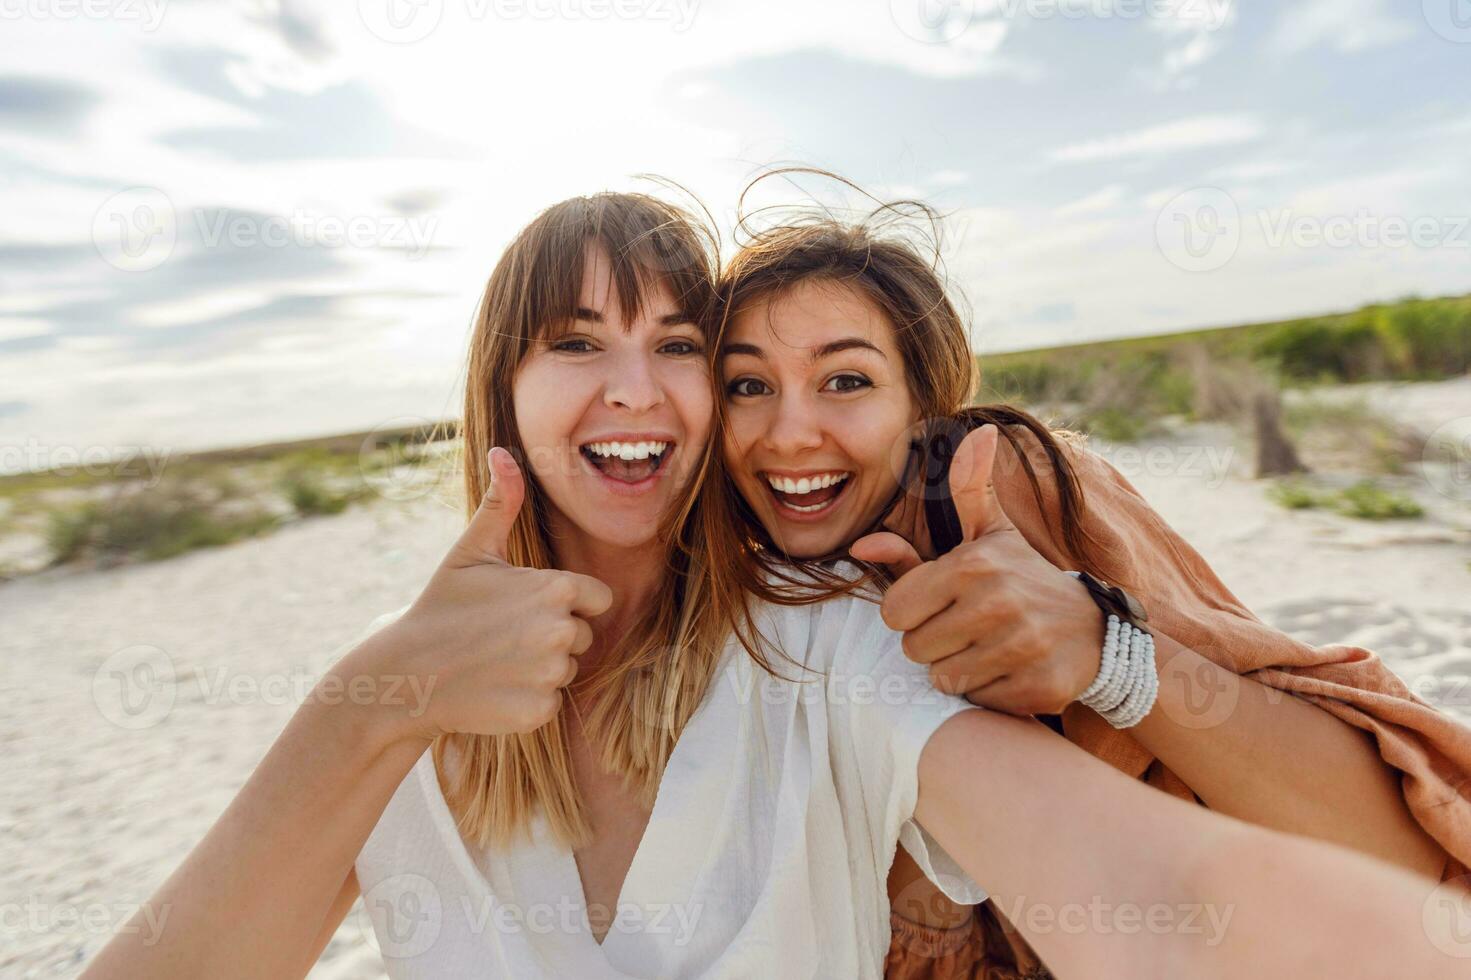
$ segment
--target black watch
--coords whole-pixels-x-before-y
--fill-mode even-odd
[[[1085,571],[1076,571],[1070,573],[1084,585],[1094,601],[1106,615],[1116,615],[1119,619],[1144,632],[1149,632],[1142,624],[1148,620],[1148,615],[1142,603],[1135,597],[1119,587],[1109,585]]]

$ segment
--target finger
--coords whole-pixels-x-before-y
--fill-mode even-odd
[[[519,467],[508,451],[500,447],[493,447],[489,453],[490,483],[476,511],[460,538],[460,543],[467,546],[470,553],[480,556],[486,563],[506,560],[510,533],[524,500],[525,490],[524,478]]]
[[[949,693],[970,696],[974,693],[983,691],[1008,674],[1011,665],[991,651],[972,646],[929,665],[930,680],[936,688]]]
[[[959,600],[943,611],[905,633],[903,643],[904,651],[909,659],[919,663],[932,664],[958,654],[973,647],[979,650],[982,644],[988,644],[990,638],[983,635],[987,630],[969,610],[963,610]]]
[[[584,654],[592,645],[594,637],[591,625],[581,618],[574,617],[574,621],[577,631],[576,635],[572,643],[570,652],[574,655]]]
[[[849,550],[851,556],[862,561],[886,566],[896,579],[922,564],[923,560],[912,545],[900,535],[889,532],[881,532],[867,535],[852,544]]]
[[[968,434],[953,457],[949,475],[951,493],[965,541],[973,541],[989,531],[1011,526],[995,492],[993,479],[999,432],[995,424],[988,424]]]
[[[576,591],[570,607],[574,614],[584,617],[595,617],[605,612],[611,607],[613,596],[611,589],[603,582],[595,577],[570,572],[565,574],[576,584]]]
[[[884,621],[891,629],[906,631],[912,630],[949,607],[956,599],[954,577],[947,574],[943,561],[925,562],[910,571],[890,586],[882,600],[881,610]]]
[[[1024,706],[1025,680],[1015,675],[1004,675],[989,683],[966,692],[965,696],[970,702],[979,706],[1014,715],[1025,716],[1033,713]]]
[[[558,688],[564,688],[571,684],[576,678],[580,667],[578,659],[574,656],[568,657],[567,670],[560,682],[555,686]]]

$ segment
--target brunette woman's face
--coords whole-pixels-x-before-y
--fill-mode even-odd
[[[738,313],[729,325],[721,358],[728,424],[722,440],[726,465],[739,489],[778,547],[792,557],[811,558],[842,551],[881,517],[899,484],[891,452],[917,417],[891,323],[881,309],[859,291],[839,282],[807,281]]]
[[[710,433],[713,408],[702,330],[682,314],[667,288],[650,289],[636,319],[624,320],[607,256],[599,249],[589,249],[585,261],[577,320],[537,341],[516,373],[513,398],[519,433],[531,469],[549,500],[554,536],[580,533],[593,541],[618,547],[639,547],[655,541],[663,514],[683,497]]]

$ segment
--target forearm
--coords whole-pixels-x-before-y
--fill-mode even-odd
[[[1433,899],[1434,882],[1338,848],[1245,824],[1159,793],[1047,733],[1035,722],[991,712],[963,712],[937,729],[921,755],[916,818],[966,871],[988,890],[1000,909],[1060,976],[1118,977],[1187,976],[1194,978],[1293,977],[1355,970],[1355,975],[1449,977],[1460,964],[1442,953],[1421,921],[1421,910]],[[1471,926],[1463,912],[1451,906],[1446,936]]]
[[[1154,711],[1130,731],[1144,747],[1182,778],[1209,807],[1257,824],[1344,845],[1420,873],[1439,877],[1445,853],[1421,828],[1405,804],[1397,771],[1383,762],[1370,736],[1306,701],[1219,666],[1167,636],[1156,632],[1156,658],[1161,681]]]
[[[429,743],[422,739],[391,736],[373,707],[348,698],[313,698],[302,705],[219,820],[146,904],[159,934],[147,930],[121,931],[89,966],[86,976],[160,978],[297,976],[363,845],[391,796]],[[360,669],[364,647],[340,661],[330,676],[346,678]]]

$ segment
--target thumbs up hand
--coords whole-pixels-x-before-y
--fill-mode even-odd
[[[904,632],[903,647],[909,659],[928,665],[931,681],[939,690],[962,695],[975,704],[1015,714],[1057,713],[1078,697],[1098,673],[1105,618],[1082,585],[1041,556],[1012,524],[1000,503],[994,484],[999,433],[993,424],[971,432],[956,451],[949,474],[951,493],[963,531],[963,543],[934,561],[923,561],[913,546],[899,535],[884,531],[855,541],[849,553],[862,560],[887,564],[897,577],[882,602],[882,615],[889,627]]]
[[[561,708],[561,688],[571,683],[577,672],[577,658],[594,642],[590,620],[608,610],[613,599],[609,587],[595,578],[570,572],[514,566],[507,561],[507,543],[525,497],[524,477],[508,451],[495,447],[488,456],[492,481],[475,514],[407,613],[369,640],[375,654],[369,659],[378,677],[404,676],[414,690],[429,692],[417,711],[400,710],[395,720],[404,735],[429,739],[444,733],[502,734],[531,732],[552,720]]]

